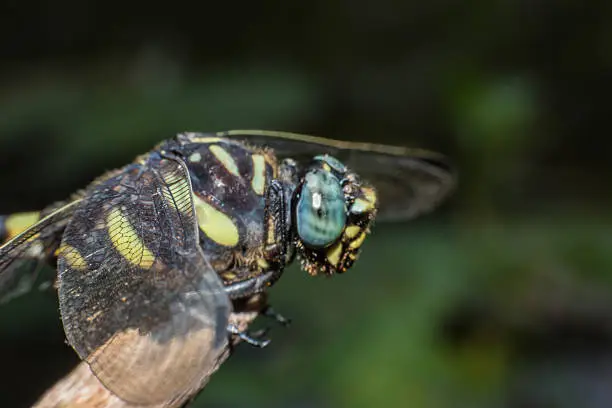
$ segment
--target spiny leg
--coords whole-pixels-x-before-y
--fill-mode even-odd
[[[228,324],[227,329],[228,333],[238,336],[240,339],[253,346],[261,348],[268,346],[271,341],[270,339],[262,339],[258,336],[264,336],[267,332],[267,330],[259,331],[255,334],[252,335],[244,331],[240,331],[234,324]]]
[[[253,295],[246,297],[234,299],[232,303],[235,311],[239,313],[248,312],[255,312],[268,318],[272,318],[278,323],[286,327],[290,323],[290,319],[286,318],[272,308],[268,303],[268,297],[267,292],[260,292]],[[265,337],[271,328],[268,326],[256,331],[250,333],[245,331],[241,332],[234,326],[228,328],[228,332],[233,335],[237,335],[243,340],[250,344],[260,347],[265,347],[271,340],[261,340]]]
[[[262,310],[261,314],[266,317],[270,318],[275,321],[281,325],[285,327],[288,327],[291,323],[291,319],[284,316],[275,310],[272,306],[268,305]]]
[[[225,291],[229,298],[233,300],[244,298],[248,298],[264,291],[264,289],[268,287],[271,281],[275,278],[279,271],[269,271],[258,276],[238,282],[229,284],[225,286]]]

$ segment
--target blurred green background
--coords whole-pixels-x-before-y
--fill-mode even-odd
[[[348,274],[332,279],[312,279],[292,266],[270,293],[273,305],[295,321],[290,329],[274,328],[272,346],[260,351],[243,345],[212,379],[194,406],[219,407],[333,407],[608,408],[612,406],[612,297],[611,164],[612,3],[607,1],[519,0],[489,1],[264,1],[201,2],[195,4],[61,1],[4,2],[0,16],[0,187],[0,213],[37,209],[64,198],[106,170],[125,164],[160,141],[184,130],[212,131],[239,128],[287,130],[349,140],[372,141],[427,148],[448,154],[462,171],[458,193],[437,212],[410,223],[376,226],[359,262]],[[26,407],[78,361],[64,342],[54,293],[47,291],[18,299],[0,309],[0,406]]]

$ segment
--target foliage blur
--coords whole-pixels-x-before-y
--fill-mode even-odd
[[[211,380],[194,407],[347,407],[596,408],[612,406],[612,256],[611,212],[612,138],[608,137],[612,72],[612,2],[531,0],[410,2],[406,1],[201,2],[191,7],[177,3],[73,2],[4,2],[0,16],[0,91],[1,213],[37,209],[64,198],[106,170],[121,166],[160,141],[184,130],[211,131],[242,128],[287,130],[349,140],[372,141],[427,148],[450,155],[461,171],[458,193],[440,210],[414,222],[376,226],[358,264],[349,274],[331,279],[310,279],[293,266],[270,293],[274,307],[295,320],[289,329],[273,328],[271,346],[261,351],[243,345]],[[65,343],[53,292],[36,292],[0,308],[0,406],[26,407],[78,361]]]

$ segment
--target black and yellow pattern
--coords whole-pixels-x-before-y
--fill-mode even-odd
[[[55,251],[59,245],[63,231],[80,200],[76,198],[68,203],[59,203],[51,206],[43,212],[36,212],[20,213],[4,217],[0,221],[3,244],[0,248],[0,304],[29,291],[37,279],[43,263],[54,261]]]
[[[36,211],[30,212],[18,213],[7,216],[0,216],[0,241],[5,242],[10,240],[18,235],[40,220],[40,212]]]
[[[312,275],[342,273],[354,264],[374,219],[408,219],[432,209],[453,190],[455,173],[442,156],[431,152],[371,144],[350,143],[287,133],[255,131],[232,131],[213,134],[186,133],[164,142],[129,165],[102,176],[66,202],[54,205],[43,211],[0,218],[0,238],[7,241],[0,249],[0,297],[12,290],[14,280],[26,274],[30,265],[24,265],[24,260],[57,263],[57,282],[61,316],[68,342],[102,382],[119,397],[136,405],[160,404],[183,400],[198,391],[207,382],[206,374],[228,346],[228,331],[256,344],[257,340],[228,328],[229,313],[261,294],[280,277],[286,265],[298,255],[304,269]],[[319,234],[322,225],[334,232],[320,244],[301,236],[295,225],[306,217],[327,217],[325,203],[332,205],[337,222],[331,225],[324,219],[313,221],[311,234]],[[316,179],[328,174],[336,195],[328,197],[326,189],[308,191],[307,176]],[[297,215],[297,202],[309,210]]]
[[[101,381],[122,399],[137,404],[151,404],[177,400],[194,392],[205,379],[201,377],[216,360],[227,344],[226,326],[231,307],[220,280],[206,259],[200,246],[187,168],[179,161],[152,154],[144,165],[127,167],[124,172],[92,188],[76,212],[64,233],[58,257],[58,288],[62,320],[68,340],[82,359],[86,360]],[[164,366],[164,375],[156,375],[159,366]]]

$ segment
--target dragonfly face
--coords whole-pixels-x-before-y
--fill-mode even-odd
[[[374,188],[359,179],[357,175],[351,172],[340,161],[329,155],[315,157],[302,177],[294,196],[292,205],[294,228],[298,251],[303,269],[313,276],[321,272],[326,274],[343,273],[354,263],[376,213],[376,194]]]
[[[104,175],[66,201],[29,218],[38,222],[24,229],[13,215],[1,220],[10,240],[0,248],[0,298],[22,274],[28,274],[20,266],[27,257],[48,261],[57,257],[59,302],[64,328],[69,343],[111,393],[134,404],[156,404],[182,400],[202,388],[218,358],[228,348],[228,316],[247,299],[258,296],[279,279],[286,265],[296,257],[310,275],[343,273],[354,264],[374,219],[409,219],[435,207],[452,190],[455,181],[453,171],[442,156],[429,152],[381,145],[344,142],[287,133],[255,131],[232,131],[213,134],[186,133],[164,142],[129,165]]]

